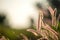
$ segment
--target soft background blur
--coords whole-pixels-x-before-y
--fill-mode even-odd
[[[46,13],[44,14],[44,19],[43,20],[44,20],[44,22],[48,23],[49,25],[51,25],[51,15],[47,9],[48,6],[51,6],[54,9],[54,8],[57,8],[57,14],[56,14],[57,16],[56,16],[58,20],[58,17],[60,13],[60,1],[59,0],[49,0],[47,1],[47,0],[39,0],[37,1],[37,0],[0,0],[0,36],[3,36],[6,37],[8,39],[9,38],[10,40],[20,40],[21,39],[20,33],[22,33],[29,37],[28,38],[31,36],[31,38],[32,40],[35,40],[40,37],[39,36],[37,37],[31,33],[29,32],[26,32],[26,30],[25,30],[26,28],[32,28],[32,29],[36,29],[35,27],[36,27],[38,21],[38,16],[39,14],[38,13],[39,13],[38,7],[36,5],[38,3],[39,5],[41,5],[42,8],[44,8],[45,11]],[[60,29],[58,29],[60,34]],[[60,21],[60,17],[59,17],[59,21]],[[20,30],[20,29],[23,29],[23,30]],[[59,27],[60,28],[60,26]],[[35,37],[33,38],[33,37]],[[34,39],[34,38],[36,38]],[[59,24],[60,25],[60,24]]]

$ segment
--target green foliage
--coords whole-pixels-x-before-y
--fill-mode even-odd
[[[58,32],[60,32],[60,23],[59,21],[57,29],[55,26],[52,26],[52,30],[53,29]]]
[[[22,40],[24,38],[20,35],[21,33],[25,35],[30,39],[33,40],[38,40],[36,39],[41,37],[40,36],[36,36],[32,33],[25,30],[27,29],[21,30],[17,30],[5,27],[2,27],[0,24],[1,28],[0,26],[0,31],[1,35],[6,37],[6,39],[9,38],[7,39],[14,40]]]
[[[57,31],[60,32],[60,23],[59,21]]]

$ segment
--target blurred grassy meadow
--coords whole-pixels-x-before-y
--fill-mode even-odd
[[[42,38],[42,36],[40,35],[37,36],[31,32],[27,31],[27,29],[17,30],[9,28],[3,25],[0,25],[0,37],[1,39],[3,35],[4,37],[6,38],[1,40],[22,40],[26,37],[24,37],[25,35],[28,39],[29,40],[36,40],[40,38]],[[52,28],[57,32],[60,34],[60,22],[57,29],[53,27]],[[36,30],[33,25],[32,28],[34,30]],[[60,35],[57,36],[59,36],[59,40],[60,40]],[[22,34],[24,35],[19,35]],[[26,40],[27,40],[27,39],[26,38]]]
[[[42,40],[46,40],[50,39],[48,40],[54,40],[53,36],[55,35],[51,36],[48,35],[50,35],[51,34],[47,32],[49,34],[45,36],[48,36],[49,36],[48,38],[48,39],[43,38],[43,36],[39,33],[41,32],[37,31],[36,26],[32,25],[31,24],[31,28],[26,29],[22,29],[18,30],[10,28],[10,27],[5,25],[2,23],[0,23],[0,40],[2,37],[2,40],[41,40],[40,38],[42,38]],[[52,29],[58,33],[57,37],[58,35],[58,39],[55,40],[60,40],[60,34],[59,36],[60,32],[60,24],[59,19],[57,23],[59,25],[55,27],[55,26],[50,25]],[[40,30],[48,30],[44,28],[43,28]],[[46,34],[43,34],[44,33],[45,33],[44,31],[42,34],[44,35]],[[32,21],[31,21],[32,23],[34,22]],[[49,25],[49,20],[48,23]],[[48,31],[50,30],[49,28]],[[57,27],[57,28],[56,29],[56,27]],[[52,30],[52,32],[53,32],[53,31]],[[4,37],[4,38],[3,39],[3,37]]]
[[[30,40],[31,37],[31,40],[38,40],[36,39],[42,36],[35,36],[33,33],[29,32],[25,29],[18,30],[5,27],[5,26],[0,25],[0,39],[3,35],[6,39],[6,40],[10,39],[8,40],[21,40],[25,37],[22,36],[26,35]],[[19,35],[22,34],[24,35]],[[34,29],[33,27],[32,29]]]
[[[2,17],[0,14],[0,40],[60,40],[60,9],[59,5],[60,5],[60,1],[57,2],[59,4],[55,4],[56,2],[56,1],[57,0],[53,1],[52,2],[54,6],[51,7],[51,6],[48,7],[48,11],[49,11],[47,15],[42,14],[45,13],[46,13],[43,9],[39,10],[38,23],[38,25],[36,26],[34,25],[34,21],[35,20],[31,19],[31,27],[26,29],[17,29],[19,30],[10,28],[10,26],[9,25],[5,25],[4,21],[5,17],[4,14]],[[36,6],[41,7],[39,5]]]

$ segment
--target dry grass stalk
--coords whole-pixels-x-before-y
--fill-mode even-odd
[[[43,23],[42,25],[43,21],[43,10],[39,10],[39,15],[38,20],[38,24],[37,28],[38,26],[37,30],[41,32],[41,30]]]
[[[42,36],[42,39],[41,38],[37,40],[43,40],[45,38],[46,40],[49,40],[49,35],[53,40],[58,40],[58,33],[55,30],[52,29],[51,26],[48,25],[48,24],[43,22],[43,13],[45,12],[43,10],[39,10],[39,18],[38,18],[38,25],[37,25],[37,30],[34,30],[34,29],[28,29],[29,32],[32,32],[33,34],[37,36],[37,35],[41,35]],[[56,9],[54,10],[51,7],[48,8],[49,11],[50,11],[52,18],[52,25],[55,25],[56,26]],[[55,22],[54,21],[55,20]],[[42,28],[44,28],[42,29]],[[55,23],[55,24],[54,24]],[[45,30],[44,30],[45,29]]]
[[[27,36],[21,33],[20,35],[23,37],[23,40],[29,40]]]
[[[59,34],[49,26],[49,25],[45,23],[45,26],[42,27],[47,30],[51,30],[53,32],[57,35]]]
[[[48,30],[50,33],[48,34],[48,32],[47,33],[45,33],[46,31],[44,32],[42,31],[42,33],[41,33],[43,37],[45,36],[46,37],[48,36],[46,34],[48,34],[49,35],[51,33],[51,36],[50,37],[52,37],[52,39],[54,39],[54,40],[58,40],[58,36],[57,37],[58,33],[54,30],[47,24],[44,25],[44,23],[43,20],[42,20],[43,18],[40,19],[42,20],[41,22],[42,22],[42,24],[40,24],[41,25],[40,28],[43,26],[44,29]],[[52,25],[56,26],[57,23],[57,21],[56,21],[56,12],[57,11],[56,8],[54,10],[51,7],[48,8],[49,11],[50,11],[52,18]],[[41,13],[43,14],[44,12],[42,11],[40,12]],[[41,17],[41,16],[40,17]],[[43,16],[42,16],[43,17]],[[42,30],[42,29],[41,29]],[[44,34],[45,33],[45,34]]]
[[[36,30],[32,29],[27,29],[27,31],[31,32],[36,36],[38,36],[38,34]]]
[[[47,24],[46,23],[43,27],[44,30],[45,28],[44,32],[43,29],[41,35],[42,33],[43,37],[47,37],[47,40],[49,35],[52,39],[53,39],[57,38],[55,39],[58,40],[58,33],[54,30]],[[50,35],[51,33],[51,37]],[[50,32],[50,33],[49,34],[49,32]]]
[[[60,13],[57,19],[57,22],[59,23],[60,15]],[[58,24],[57,24],[57,25],[58,25]]]
[[[3,35],[2,38],[0,40],[7,40]]]
[[[53,10],[50,5],[48,8],[48,9],[51,15],[52,19],[52,26],[57,26],[57,22],[56,17],[57,9],[56,8]]]

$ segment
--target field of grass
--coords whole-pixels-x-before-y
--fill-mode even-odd
[[[39,14],[38,21],[38,25],[37,26],[33,25],[32,28],[19,30],[13,29],[6,26],[2,24],[0,24],[0,40],[60,40],[60,23],[58,19],[60,18],[57,19],[56,17],[56,13],[57,9],[55,7],[54,11],[50,6],[48,9],[50,13],[52,18],[51,23],[53,24],[50,25],[47,23],[43,21],[43,17],[45,17],[43,15],[44,11],[42,10],[41,9]]]
[[[3,36],[6,38],[6,40],[23,40],[24,39],[24,40],[36,40],[43,37],[40,34],[37,35],[37,34],[34,34],[33,32],[29,32],[29,31],[27,31],[27,29],[23,29],[23,30],[15,30],[15,29],[7,28],[7,27],[0,25],[0,39]],[[60,34],[60,22],[57,29],[56,28],[52,27],[58,33]],[[32,31],[36,29],[34,29]],[[60,36],[60,35],[59,35]],[[60,38],[60,37],[59,37]]]

